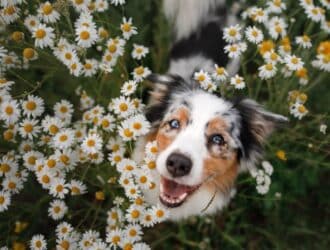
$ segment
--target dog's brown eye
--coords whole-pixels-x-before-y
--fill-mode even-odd
[[[176,119],[172,119],[174,120],[169,121],[169,124],[170,128],[175,129],[179,129],[180,127],[180,122]]]
[[[218,134],[213,134],[215,135],[211,135],[209,138],[209,142],[213,144],[220,145],[224,145],[225,143],[225,141],[222,135]]]

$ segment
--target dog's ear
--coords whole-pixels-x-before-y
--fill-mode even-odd
[[[167,108],[171,94],[177,90],[181,86],[186,84],[184,80],[180,76],[168,74],[163,75],[155,74],[150,74],[147,78],[150,84],[149,85],[151,89],[146,112],[146,117],[148,121],[154,124],[161,120]]]
[[[243,99],[239,101],[233,106],[239,111],[239,113],[241,120],[240,138],[241,144],[241,166],[242,170],[250,169],[254,167],[257,162],[261,157],[262,153],[263,145],[268,136],[273,132],[275,128],[282,126],[288,122],[288,119],[284,116],[267,111],[260,105],[256,102],[250,99]]]

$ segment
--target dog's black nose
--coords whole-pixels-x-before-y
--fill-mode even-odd
[[[167,169],[172,176],[175,177],[181,177],[185,175],[189,174],[190,171],[192,167],[192,161],[186,156],[182,154],[178,153],[173,153],[167,158],[166,163]]]

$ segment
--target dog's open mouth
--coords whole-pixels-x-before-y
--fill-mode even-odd
[[[199,188],[200,185],[192,186],[183,185],[176,182],[172,180],[167,179],[161,176],[160,187],[160,196],[159,196],[161,203],[168,207],[172,208],[177,207],[183,204],[189,195],[190,195]]]

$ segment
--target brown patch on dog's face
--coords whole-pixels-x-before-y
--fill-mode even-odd
[[[206,186],[211,189],[214,190],[215,187],[223,192],[228,192],[234,183],[238,173],[238,168],[237,151],[229,146],[230,144],[231,136],[228,130],[228,125],[225,120],[218,117],[212,120],[207,124],[206,133],[205,133],[209,155],[203,162],[204,166],[204,175],[206,179],[210,177],[210,181],[206,183]],[[217,136],[217,140],[215,140],[218,144],[213,141],[213,136]]]
[[[174,140],[179,132],[186,127],[189,119],[189,110],[185,107],[181,107],[175,111],[167,118],[161,124],[158,130],[158,132],[156,138],[157,143],[159,152],[160,152],[166,149]],[[179,123],[179,128],[173,128],[170,126],[170,122],[174,120],[177,120]]]

